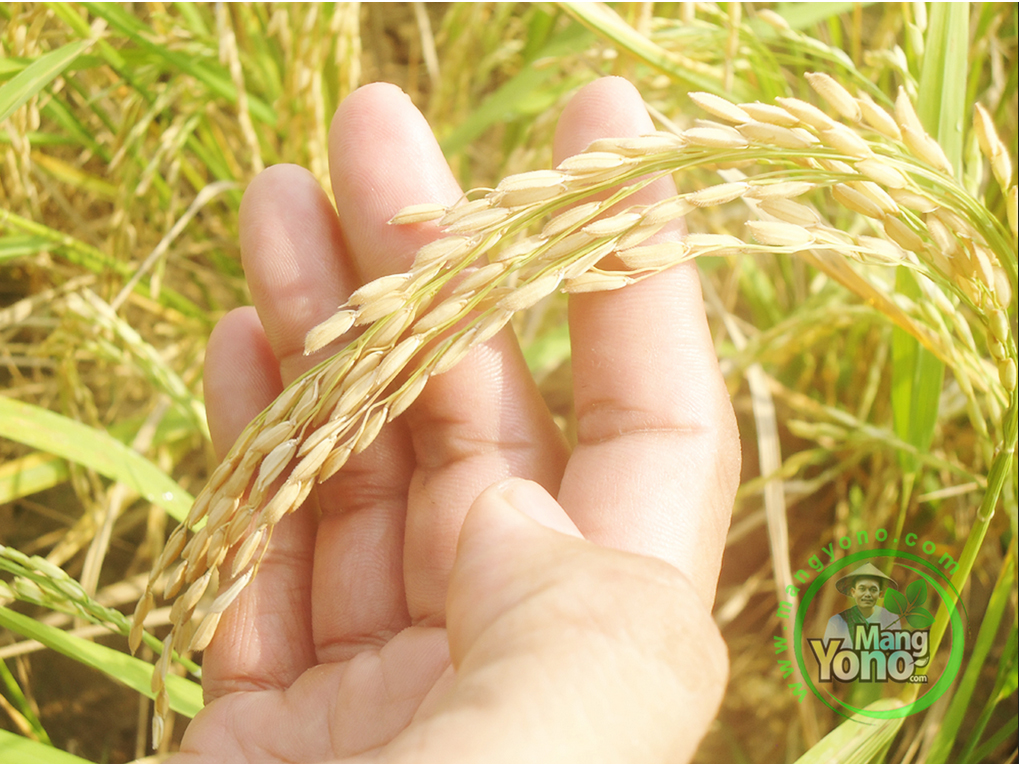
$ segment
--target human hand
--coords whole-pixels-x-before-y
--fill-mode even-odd
[[[727,673],[727,654],[709,614],[739,470],[739,437],[706,324],[695,267],[686,263],[621,291],[571,296],[570,325],[579,444],[571,454],[541,400],[510,329],[505,330],[427,386],[413,406],[276,528],[258,575],[224,617],[204,659],[205,708],[192,721],[173,764],[324,761],[447,762],[688,761],[718,708]],[[293,166],[270,167],[250,185],[241,208],[241,251],[255,306],[231,312],[216,328],[206,355],[206,396],[213,441],[222,456],[250,419],[294,379],[322,359],[302,356],[304,336],[363,282],[408,267],[417,248],[438,235],[433,225],[387,226],[387,220],[404,205],[429,201],[452,204],[461,194],[426,123],[404,94],[385,84],[359,89],[340,106],[330,133],[331,174],[338,214],[310,174]],[[637,93],[621,79],[605,79],[587,86],[566,106],[554,143],[557,163],[599,137],[636,135],[653,129]],[[659,180],[630,201],[647,204],[676,193],[669,180]]]

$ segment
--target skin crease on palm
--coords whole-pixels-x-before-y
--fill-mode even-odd
[[[413,407],[276,529],[258,576],[225,616],[204,660],[205,707],[190,724],[173,764],[352,761],[415,762],[685,762],[691,758],[722,700],[728,668],[726,650],[710,615],[741,457],[735,421],[708,331],[695,266],[682,265],[621,291],[571,296],[569,313],[579,442],[572,454],[553,423],[509,329],[473,351],[449,373],[433,379]],[[210,340],[205,371],[206,397],[214,443],[221,456],[251,419],[288,383],[338,348],[302,356],[304,333],[327,316],[362,282],[407,268],[417,248],[440,234],[434,225],[388,226],[388,218],[408,204],[432,201],[450,205],[461,194],[423,117],[397,87],[374,83],[355,92],[338,108],[329,139],[335,210],[309,173],[295,166],[273,166],[252,181],[241,206],[241,250],[255,307],[236,310],[221,321]],[[563,110],[555,140],[555,162],[582,150],[595,138],[638,135],[654,129],[637,92],[623,80],[609,77],[584,87]],[[676,192],[668,178],[645,188],[632,203],[647,204]]]

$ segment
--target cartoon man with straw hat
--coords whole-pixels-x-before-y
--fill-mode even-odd
[[[844,647],[857,647],[854,642],[857,626],[876,624],[883,630],[900,630],[899,617],[877,604],[883,593],[889,586],[898,589],[896,581],[882,572],[871,563],[865,563],[836,582],[836,590],[855,600],[855,605],[831,617],[828,622],[824,636],[825,646],[832,639],[842,638]]]

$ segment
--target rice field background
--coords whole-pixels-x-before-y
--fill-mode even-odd
[[[463,188],[494,188],[506,175],[550,167],[552,130],[570,93],[598,76],[619,74],[637,85],[661,130],[719,129],[711,95],[746,104],[796,98],[839,118],[840,93],[825,95],[807,73],[821,73],[898,119],[904,95],[937,148],[908,136],[891,139],[866,118],[853,123],[854,133],[883,147],[880,156],[917,177],[925,197],[904,214],[912,239],[859,199],[819,185],[800,198],[850,241],[825,248],[767,240],[744,199],[697,207],[686,217],[690,231],[740,238],[732,253],[699,261],[708,314],[743,436],[743,474],[714,613],[729,646],[732,668],[724,706],[697,758],[701,762],[1016,762],[1017,753],[1016,233],[1017,15],[1015,4],[335,4],[8,4],[0,7],[0,646],[0,762],[126,762],[149,757],[150,667],[170,620],[163,607],[136,660],[128,657],[128,620],[153,561],[215,466],[202,403],[201,368],[208,335],[219,316],[249,300],[240,266],[236,215],[244,186],[264,167],[284,161],[307,166],[329,189],[326,136],[334,108],[359,85],[382,79],[402,86],[430,121]],[[799,703],[774,647],[787,585],[824,547],[878,528],[931,543],[958,563],[954,578],[967,619],[963,662],[952,688],[922,713],[871,725],[847,723],[810,697]],[[512,319],[533,373],[564,432],[573,433],[564,295],[552,295]],[[681,194],[747,178],[801,178],[788,148],[755,146],[741,161],[698,161],[675,174]],[[175,747],[187,720],[200,706],[200,655],[181,662],[171,680],[172,732],[156,759]],[[833,188],[854,169],[828,163]]]

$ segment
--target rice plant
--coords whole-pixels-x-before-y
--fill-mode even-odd
[[[2,626],[13,636],[4,653],[5,761],[131,760],[180,741],[174,714],[193,715],[201,705],[195,656],[213,637],[220,616],[254,576],[272,527],[410,405],[426,383],[511,322],[562,430],[572,436],[563,294],[618,289],[697,257],[709,313],[743,433],[746,473],[733,521],[715,610],[734,664],[723,712],[698,756],[700,761],[1015,761],[1016,376],[1015,6],[695,5],[205,6],[9,5],[1,10],[0,47],[0,272],[5,394],[0,398]],[[394,212],[393,226],[436,222],[444,236],[419,251],[411,270],[369,282],[306,338],[306,351],[331,355],[293,384],[246,429],[224,462],[212,463],[199,373],[207,334],[218,316],[247,300],[237,252],[237,212],[242,186],[267,165],[285,161],[306,165],[328,189],[327,128],[331,112],[360,83],[382,78],[400,83],[427,116],[468,193],[452,207],[424,204]],[[776,606],[816,548],[873,527],[910,531],[950,548],[958,564],[952,580],[970,617],[966,659],[952,693],[922,713],[863,727],[796,698],[775,660]],[[625,76],[639,87],[660,130],[636,139],[606,140],[550,169],[550,130],[575,87],[605,73]],[[46,676],[69,658],[128,685],[125,690],[97,676],[77,700]],[[675,177],[681,194],[652,206],[628,204],[631,194],[663,174]],[[132,724],[96,726],[74,707],[108,698]],[[691,232],[681,243],[647,244],[658,229],[682,217]],[[936,647],[950,616],[943,606],[930,629]],[[160,653],[155,674],[127,652]]]

